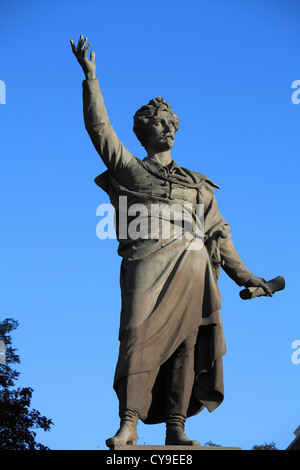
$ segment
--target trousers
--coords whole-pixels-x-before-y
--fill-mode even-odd
[[[194,367],[194,349],[197,338],[198,327],[184,340],[173,354],[164,365],[166,371],[164,389],[161,394],[164,404],[165,415],[167,421],[170,417],[179,415],[186,419],[195,376]],[[127,415],[132,416],[133,414],[140,417],[144,398],[154,385],[159,369],[155,371],[148,371],[130,375],[121,380],[118,387],[119,407],[119,414],[121,418]]]

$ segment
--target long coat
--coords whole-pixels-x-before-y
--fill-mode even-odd
[[[195,379],[187,416],[197,414],[204,406],[211,412],[222,402],[224,395],[222,357],[226,351],[220,311],[221,297],[217,283],[220,267],[240,286],[245,284],[252,274],[244,265],[232,243],[230,227],[220,214],[214,194],[217,187],[207,176],[180,167],[174,161],[166,168],[154,159],[146,158],[142,161],[132,155],[118,139],[108,118],[97,79],[83,82],[83,95],[85,124],[94,145],[107,167],[107,171],[95,179],[96,184],[109,194],[110,199],[116,210],[116,230],[119,243],[118,253],[122,258],[120,277],[122,304],[119,335],[120,347],[113,386],[118,394],[118,382],[128,375],[147,371],[156,374],[155,386],[145,394],[140,418],[146,423],[164,422],[162,395],[165,374],[164,365],[182,342],[193,331],[199,327],[195,351]],[[201,233],[191,230],[187,238],[182,222],[187,208],[194,228],[201,223],[197,210],[200,206],[204,222]],[[137,228],[131,208],[140,209],[139,222],[140,236],[136,236],[137,231],[130,233],[130,224]],[[153,234],[151,223],[159,221]],[[165,214],[163,206],[174,210]],[[171,228],[165,237],[166,224]],[[152,212],[153,207],[160,209]]]

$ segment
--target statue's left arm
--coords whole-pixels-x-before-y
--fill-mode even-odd
[[[265,292],[267,296],[272,296],[272,292],[266,284],[266,280],[260,277],[252,275],[254,274],[246,268],[237,251],[232,241],[230,233],[226,238],[220,245],[220,251],[222,266],[223,269],[229,277],[233,279],[239,286],[254,287],[261,287]]]
[[[235,281],[239,286],[254,287],[261,287],[269,297],[273,295],[266,283],[265,279],[253,275],[251,271],[245,266],[236,249],[232,241],[230,226],[221,215],[218,208],[217,202],[214,196],[213,196],[210,203],[206,218],[207,230],[208,235],[207,246],[213,261],[218,262],[229,277]]]

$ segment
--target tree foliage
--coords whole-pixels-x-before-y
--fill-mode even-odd
[[[252,448],[252,450],[279,450],[276,447],[274,442],[272,442],[269,444],[267,444],[266,442],[262,445],[254,445]]]
[[[251,450],[278,450],[274,442],[272,442],[269,444],[267,444],[266,442],[262,445],[254,445]],[[218,447],[221,445],[213,443],[212,441],[209,441],[204,443],[205,446],[211,446]]]
[[[30,410],[30,406],[33,390],[31,387],[12,389],[20,373],[11,367],[12,364],[19,364],[20,360],[16,350],[11,345],[12,342],[10,332],[18,327],[18,323],[15,319],[8,318],[0,323],[0,339],[5,345],[5,358],[0,365],[0,450],[49,450],[49,448],[36,442],[36,432],[33,430],[39,428],[48,431],[53,423],[52,420],[48,419],[40,414],[40,412],[34,409]]]

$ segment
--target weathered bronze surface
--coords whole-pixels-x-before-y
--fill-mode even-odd
[[[108,170],[94,180],[108,194],[117,214],[118,253],[122,258],[120,278],[122,305],[119,336],[120,346],[114,381],[114,387],[119,399],[120,428],[114,437],[106,441],[108,447],[137,444],[136,426],[139,418],[145,423],[167,422],[166,444],[200,447],[200,443],[189,439],[184,433],[185,419],[206,407],[211,412],[223,401],[223,380],[222,357],[225,353],[225,344],[220,313],[221,298],[217,282],[221,267],[239,286],[261,289],[264,295],[272,296],[271,290],[263,279],[255,276],[245,267],[232,242],[230,227],[219,212],[215,196],[216,184],[203,174],[181,167],[170,158],[179,119],[162,97],[154,98],[134,115],[134,132],[148,154],[143,160],[134,157],[118,138],[109,120],[96,75],[95,53],[91,51],[89,59],[87,54],[91,47],[81,35],[77,46],[71,41],[72,49],[85,74],[83,85],[84,124],[96,149]],[[128,233],[129,225],[122,227],[122,198],[126,198],[127,209],[139,204],[146,210],[139,220],[140,232]],[[152,209],[159,204],[176,209],[168,221],[171,234],[165,237],[160,225],[152,238],[149,233],[149,222],[165,220],[165,215],[160,212],[153,214]],[[199,222],[197,207],[204,207],[204,220],[203,237],[193,230],[184,230],[181,217],[187,205],[194,225]],[[127,224],[135,219],[128,216]],[[142,222],[147,228],[142,232]]]

